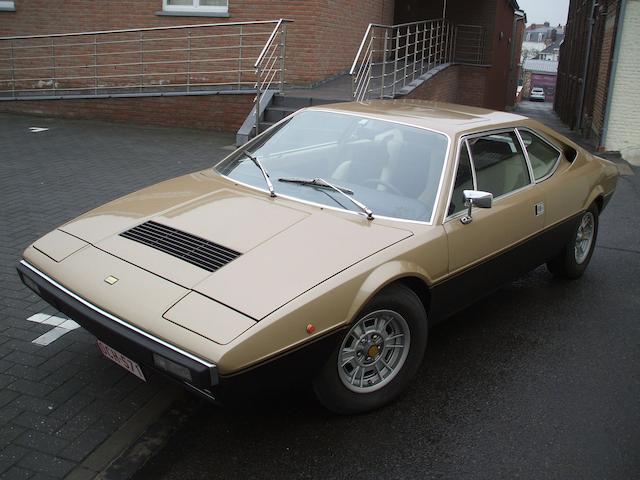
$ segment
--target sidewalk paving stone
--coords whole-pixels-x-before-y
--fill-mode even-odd
[[[74,217],[117,197],[169,178],[209,167],[229,152],[228,146],[233,143],[233,135],[171,128],[132,126],[90,121],[50,119],[0,113],[0,205],[0,355],[0,479],[63,478],[150,401],[172,390],[164,380],[152,375],[145,384],[102,357],[96,346],[94,337],[82,329],[73,330],[44,347],[31,342],[55,327],[26,320],[33,315],[41,313],[65,317],[22,285],[14,270],[24,248],[41,236]],[[36,122],[50,129],[35,136],[27,128]]]

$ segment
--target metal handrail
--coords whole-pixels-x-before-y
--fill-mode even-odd
[[[461,43],[458,38],[460,27],[471,28],[475,36],[472,40],[480,46],[474,52],[473,58],[466,59],[464,63],[482,63],[484,59],[484,27],[463,25],[455,27],[447,19],[433,19],[394,25],[388,25],[372,23],[367,27],[349,72],[352,78],[352,93],[355,100],[360,101],[371,98],[393,98],[408,85],[427,72],[445,63],[457,61],[458,48],[462,49],[466,48],[467,38]]]
[[[259,134],[261,115],[261,100],[263,96],[270,88],[275,78],[279,73],[279,91],[284,92],[285,76],[286,37],[287,23],[293,22],[290,20],[280,19],[272,31],[268,39],[257,58],[254,64],[256,79],[256,92],[254,114],[255,112],[255,134]]]
[[[280,73],[282,89],[285,82],[284,59],[285,27],[290,20],[281,20],[216,23],[37,35],[0,37],[0,100],[93,97],[102,98],[115,92],[119,95],[198,94],[223,90],[259,91],[255,101],[259,101],[260,91],[271,87],[275,77]],[[279,54],[274,56],[275,43]]]
[[[15,40],[41,38],[61,37],[82,36],[87,36],[107,34],[114,34],[151,31],[181,29],[199,27],[222,27],[267,24],[273,24],[282,21],[282,19],[278,21],[274,20],[258,21],[232,22],[219,23],[199,24],[171,26],[157,27],[150,27],[129,29],[109,30],[103,31],[81,32],[67,33],[34,35],[18,36],[0,37],[0,40]],[[283,21],[291,22],[291,20],[285,20]]]

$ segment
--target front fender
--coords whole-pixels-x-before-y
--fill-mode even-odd
[[[362,284],[349,309],[347,319],[350,324],[357,316],[357,315],[375,295],[391,284],[404,278],[416,278],[423,282],[427,288],[430,286],[431,282],[426,271],[416,263],[408,260],[394,260],[379,266],[370,272]]]

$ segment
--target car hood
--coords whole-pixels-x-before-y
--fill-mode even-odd
[[[254,319],[258,320],[330,277],[387,247],[412,235],[412,231],[368,221],[362,217],[312,206],[282,198],[271,198],[266,194],[241,186],[210,172],[200,172],[161,183],[109,203],[62,226],[60,230],[86,241],[115,256],[184,287],[205,295]],[[235,259],[212,273],[173,255],[120,234],[148,220],[180,232],[198,237],[240,253]]]

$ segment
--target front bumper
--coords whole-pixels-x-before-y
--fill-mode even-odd
[[[141,365],[145,368],[157,371],[181,383],[214,401],[217,400],[211,391],[219,382],[217,369],[215,365],[160,339],[93,305],[70,291],[42,272],[23,260],[18,266],[17,270],[22,282],[58,310],[64,313],[104,342]],[[164,357],[188,369],[192,378],[189,382],[172,376],[154,367],[153,354]]]

